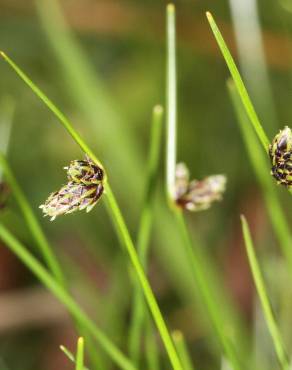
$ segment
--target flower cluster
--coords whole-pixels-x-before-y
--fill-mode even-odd
[[[184,163],[179,163],[176,167],[175,196],[175,200],[177,205],[182,208],[192,211],[199,211],[204,210],[209,208],[214,201],[218,201],[222,199],[222,195],[225,190],[226,184],[226,177],[222,175],[217,175],[209,176],[200,181],[196,180],[189,181],[189,171]]]
[[[40,207],[45,215],[51,217],[52,222],[56,217],[60,215],[72,213],[76,211],[86,209],[87,213],[95,206],[103,193],[104,188],[103,183],[104,174],[102,169],[92,162],[87,156],[85,160],[76,160],[72,161],[67,168],[66,166],[68,182],[66,185],[62,186],[60,190],[55,192],[50,195],[44,204],[40,206]]]
[[[287,187],[292,187],[292,136],[291,129],[287,126],[277,134],[273,140],[269,148],[269,153],[272,165],[271,173],[278,183],[283,185]]]

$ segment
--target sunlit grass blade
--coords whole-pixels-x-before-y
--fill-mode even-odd
[[[292,243],[292,238],[287,218],[280,204],[280,200],[277,193],[270,171],[266,156],[261,149],[258,141],[252,128],[248,123],[249,118],[247,116],[237,92],[232,81],[229,80],[227,84],[229,92],[235,111],[239,125],[240,130],[246,147],[248,156],[253,168],[258,181],[261,187],[268,213],[275,233],[279,241],[279,244],[286,259],[289,265],[290,273],[292,273],[292,251],[291,247]]]
[[[71,351],[68,350],[64,345],[60,345],[60,349],[66,356],[71,362],[76,363],[75,357],[74,356]],[[82,369],[85,370],[90,370],[87,367],[83,366]]]
[[[140,282],[147,302],[164,344],[171,363],[175,370],[181,370],[181,365],[167,327],[153,292],[142,267],[137,253],[126,225],[120,209],[106,177],[104,178],[104,190],[107,209],[115,227],[118,237],[120,241],[127,251],[134,270]],[[60,110],[55,105],[28,77],[11,59],[2,52],[0,52],[0,55],[7,61],[10,66],[18,75],[33,91],[57,117],[72,137],[80,147],[98,166],[103,167],[97,158],[73,127],[70,122]]]
[[[268,296],[264,281],[257,259],[255,252],[254,247],[249,228],[248,224],[244,216],[241,216],[242,228],[246,250],[250,266],[257,292],[259,296],[266,322],[272,338],[277,356],[282,369],[283,370],[288,370],[289,366],[289,363],[284,344],[276,322]]]
[[[166,180],[167,192],[170,204],[172,204],[174,198],[175,178],[176,156],[176,130],[177,110],[176,106],[177,102],[176,95],[176,38],[175,15],[175,7],[173,4],[169,4],[166,11],[167,17],[167,59],[166,57],[167,65],[167,75],[166,79],[167,83],[166,93],[167,107],[166,114],[167,122],[167,139],[166,148],[167,152],[166,171]]]
[[[248,116],[257,134],[260,141],[263,146],[265,151],[268,152],[269,140],[262,126],[255,110],[249,96],[239,72],[237,68],[233,58],[213,17],[210,12],[206,12],[207,18],[224,58],[232,77],[240,97],[245,108]]]
[[[141,264],[147,272],[147,259],[148,255],[150,234],[153,221],[153,203],[155,195],[155,189],[157,184],[161,143],[163,108],[158,105],[154,107],[153,112],[148,160],[146,168],[146,182],[144,200],[142,207],[142,211],[137,235],[137,249]],[[132,308],[133,308],[129,333],[129,350],[130,356],[134,363],[138,365],[141,355],[141,340],[146,317],[148,318],[148,312],[141,289],[137,281],[134,288]]]
[[[87,315],[83,310],[67,292],[30,252],[12,235],[4,225],[0,223],[0,238],[5,244],[22,262],[31,271],[32,271],[41,282],[45,286],[49,289],[68,310],[77,321],[82,324],[84,328],[88,331],[104,350],[122,370],[132,370],[136,369],[135,367],[130,361],[108,338]]]
[[[172,333],[172,336],[178,353],[179,355],[184,368],[184,370],[195,370],[195,368],[193,364],[187,347],[184,336],[182,332],[178,330],[177,330]]]
[[[79,336],[77,344],[76,359],[76,363],[75,370],[83,370],[84,366],[84,338]]]

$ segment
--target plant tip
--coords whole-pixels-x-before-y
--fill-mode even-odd
[[[84,338],[83,337],[79,337],[78,339],[78,343],[79,345],[83,345],[84,343]]]
[[[170,12],[175,12],[175,5],[173,3],[169,3],[167,6],[167,11]]]
[[[208,11],[206,11],[206,15],[208,19],[209,20],[213,19],[213,18],[212,14]]]

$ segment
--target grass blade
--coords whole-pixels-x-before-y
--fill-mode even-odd
[[[6,179],[10,186],[18,204],[29,229],[30,229],[31,233],[36,241],[42,256],[46,262],[49,268],[60,283],[64,284],[64,278],[63,273],[55,255],[46,238],[36,217],[16,179],[5,157],[0,152],[0,166],[4,173]]]
[[[78,339],[77,346],[76,359],[76,363],[75,370],[83,370],[84,366],[84,341],[83,337],[79,337]]]
[[[87,315],[67,292],[30,252],[12,235],[4,225],[0,223],[0,238],[5,244],[36,276],[42,283],[45,286],[57,297],[60,302],[62,302],[75,319],[82,324],[85,329],[90,333],[103,349],[121,369],[128,370],[134,370],[136,369],[129,360],[107,337]]]
[[[208,274],[205,270],[199,257],[198,251],[193,251],[192,242],[186,226],[183,214],[174,202],[176,155],[176,133],[177,129],[176,110],[176,79],[175,56],[175,9],[173,5],[168,5],[167,10],[167,25],[168,43],[167,47],[168,51],[167,58],[167,149],[166,153],[167,175],[166,179],[169,199],[171,201],[172,209],[177,225],[183,241],[183,246],[195,280],[198,294],[206,307],[207,315],[215,330],[216,336],[221,344],[223,349],[226,353],[226,355],[234,365],[234,369],[239,370],[241,366],[232,345],[223,332],[222,328],[224,315],[220,314],[216,304],[215,296],[215,287],[213,290],[207,278]]]
[[[60,349],[66,356],[71,362],[76,363],[75,357],[74,356],[71,351],[68,350],[65,346],[61,345],[60,348]],[[88,370],[88,368],[84,366],[81,368],[84,370]]]
[[[265,285],[260,269],[255,252],[249,228],[248,224],[244,216],[241,216],[242,228],[246,250],[251,270],[257,291],[259,296],[263,311],[270,334],[272,338],[277,356],[282,369],[283,370],[288,370],[289,366],[288,358],[286,352],[284,348],[284,344],[273,314],[271,304],[270,304]]]
[[[167,147],[166,178],[167,192],[170,204],[172,204],[174,198],[175,178],[176,156],[176,122],[177,118],[176,97],[176,44],[175,11],[175,7],[173,4],[169,4],[166,11],[167,17],[167,79],[166,77],[167,85],[166,91],[167,103]]]
[[[266,157],[262,151],[256,138],[251,126],[247,122],[249,118],[246,114],[233,82],[229,79],[227,86],[237,118],[242,136],[245,144],[248,156],[254,170],[254,172],[261,187],[267,209],[275,235],[276,235],[280,246],[289,266],[290,273],[292,273],[292,251],[291,247],[292,243],[292,238],[289,225],[280,203],[276,188],[273,183]]]
[[[185,370],[195,370],[195,367],[193,366],[191,358],[186,344],[185,339],[182,332],[178,330],[177,330],[172,333],[172,336],[178,353],[182,362],[184,369]]]
[[[209,318],[213,326],[217,338],[222,348],[230,362],[234,370],[238,370],[242,369],[241,359],[239,359],[238,353],[235,349],[234,343],[231,337],[227,333],[226,328],[229,315],[227,316],[225,311],[221,310],[222,299],[216,293],[216,284],[210,284],[210,280],[208,279],[209,271],[205,270],[205,262],[203,258],[203,254],[200,254],[199,250],[193,248],[191,238],[186,224],[182,212],[178,211],[175,214],[178,227],[183,239],[184,247],[191,267],[198,291]]]
[[[265,151],[268,152],[269,140],[261,124],[251,101],[242,79],[231,54],[213,17],[211,13],[207,12],[207,18],[222,54],[228,67],[238,92],[246,111],[249,118]]]
[[[83,152],[88,154],[95,162],[99,167],[104,168],[100,162],[96,157],[92,151],[82,139],[80,135],[73,128],[71,123],[68,119],[57,107],[31,80],[3,51],[0,51],[0,55],[10,66],[17,74],[30,88],[44,103],[54,114],[65,128],[71,136],[75,142],[79,145]]]
[[[171,363],[175,370],[181,370],[182,368],[173,343],[170,335],[154,295],[140,262],[135,248],[118,204],[106,177],[104,178],[104,189],[107,209],[115,227],[118,237],[118,238],[127,251],[134,270],[139,280],[147,302],[164,344]],[[99,166],[103,168],[100,162],[85,142],[75,130],[70,122],[62,112],[56,106],[31,80],[11,59],[2,52],[0,54],[7,62],[10,66],[18,75],[32,90],[59,119],[61,123],[66,129],[71,136],[84,152]]]
[[[146,172],[146,183],[144,201],[142,207],[142,211],[139,228],[138,227],[137,249],[141,264],[146,271],[147,267],[147,261],[151,229],[153,221],[153,210],[155,190],[157,184],[161,143],[163,108],[160,106],[155,106],[153,112],[151,132],[150,143],[150,147]],[[142,332],[148,312],[145,306],[143,294],[137,281],[134,287],[133,304],[133,309],[129,333],[129,348],[130,356],[135,364],[139,365],[141,344]]]

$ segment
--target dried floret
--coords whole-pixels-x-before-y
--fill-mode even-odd
[[[209,176],[204,179],[199,181],[197,180],[189,181],[189,171],[184,163],[179,163],[176,167],[175,197],[176,204],[180,207],[192,211],[198,211],[208,209],[214,201],[219,201],[222,199],[222,195],[225,190],[226,186],[226,177],[223,175],[217,175]]]

